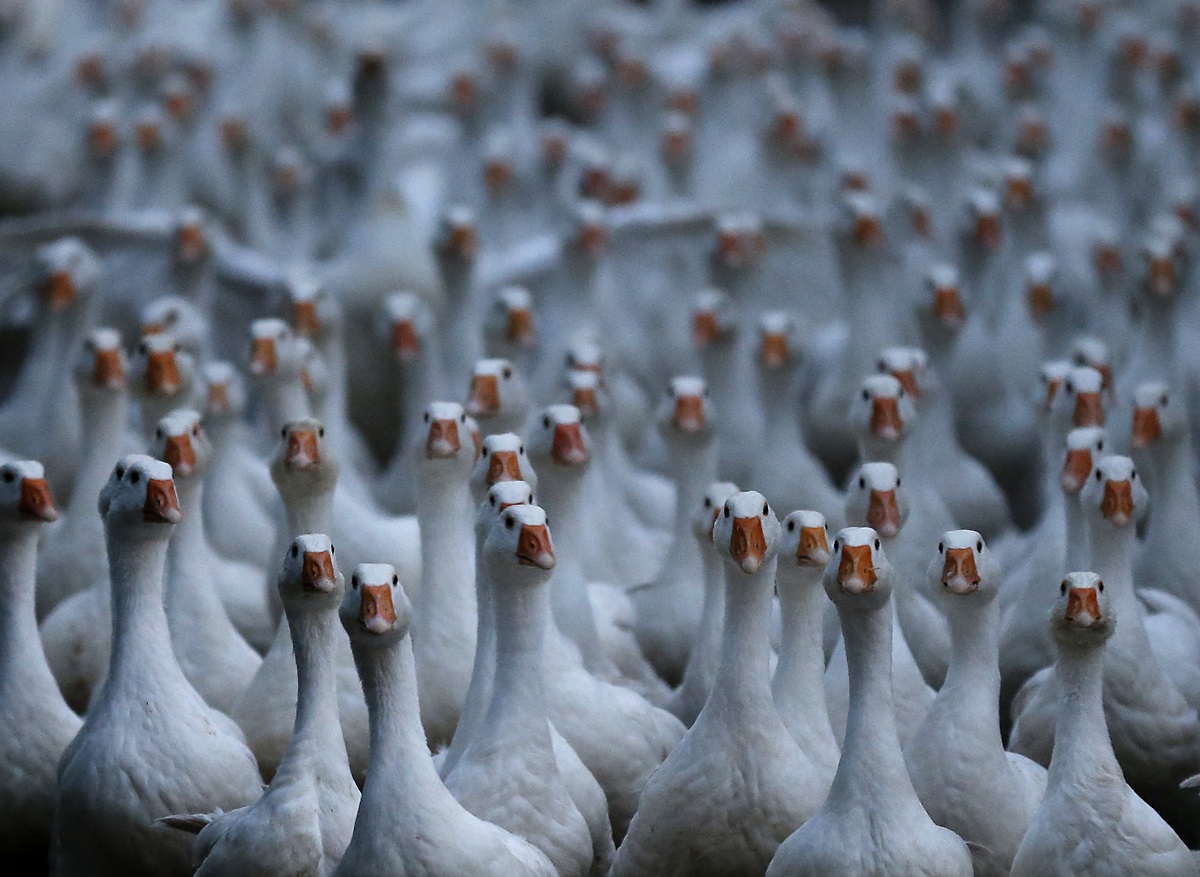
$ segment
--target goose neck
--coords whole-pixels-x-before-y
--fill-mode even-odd
[[[674,542],[676,546],[691,548],[693,537],[691,533],[691,514],[702,502],[707,485],[716,479],[717,461],[716,444],[713,440],[701,443],[680,442],[671,446],[671,475],[676,488],[676,498],[674,522]]]
[[[172,651],[164,601],[164,577],[168,547],[167,536],[132,538],[106,527],[106,540],[111,583],[113,642],[109,684],[130,684],[133,691],[139,686],[124,679],[143,680],[148,677],[169,683],[169,675],[177,675],[182,683],[182,672]]]
[[[1052,789],[1084,783],[1088,778],[1105,775],[1121,777],[1107,727],[1103,704],[1103,677],[1104,657],[1103,648],[1066,646],[1060,644],[1055,670],[1060,691],[1060,702],[1049,773],[1049,784]]]
[[[549,610],[548,594],[546,586],[507,586],[500,582],[495,592],[496,646],[496,664],[494,690],[486,721],[494,732],[536,735],[533,739],[549,743],[543,661],[545,634]]]
[[[333,519],[334,490],[316,492],[302,491],[285,496],[284,501],[289,538],[308,533],[328,533]]]
[[[1102,520],[1092,520],[1090,528],[1091,570],[1098,574],[1109,590],[1110,599],[1119,615],[1131,615],[1137,601],[1133,591],[1132,572],[1132,552],[1136,529],[1131,524],[1123,527],[1114,527]],[[1133,626],[1132,616],[1122,627],[1128,628]]]
[[[883,441],[872,438],[861,438],[859,442],[859,454],[861,462],[887,462],[899,468],[900,461],[905,444],[904,440],[890,441]]]
[[[288,422],[313,417],[312,407],[300,376],[280,375],[266,383],[265,403],[271,434],[277,434]]]
[[[1191,470],[1192,451],[1190,438],[1186,434],[1176,437],[1164,436],[1155,448],[1151,458],[1154,478],[1155,498],[1160,515],[1151,517],[1149,529],[1174,536],[1181,530],[1194,531],[1196,526],[1200,524],[1200,499],[1193,482],[1188,476]],[[1167,520],[1173,525],[1170,529],[1160,524]],[[1153,535],[1148,532],[1148,538],[1153,539]],[[1156,528],[1156,517],[1160,525]]]
[[[82,462],[67,510],[67,520],[92,519],[96,514],[96,505],[99,493],[111,474],[114,461],[119,455],[128,420],[129,396],[125,391],[114,393],[85,391],[80,393],[82,414]]]
[[[1173,378],[1175,373],[1177,336],[1176,306],[1174,301],[1162,301],[1150,296],[1143,296],[1143,313],[1141,331],[1137,344],[1142,354],[1142,361],[1146,371],[1139,377],[1162,376]],[[1132,361],[1138,357],[1131,357]]]
[[[768,632],[777,560],[773,557],[756,572],[748,575],[723,560],[725,583],[725,611],[720,660],[712,692],[712,697],[719,697],[731,704],[735,715],[746,716],[750,721],[767,708],[774,709],[770,685],[769,663],[771,650]]]
[[[1084,569],[1088,566],[1089,548],[1089,532],[1080,500],[1077,494],[1065,494],[1060,491],[1061,504],[1065,521],[1066,542],[1065,567],[1064,572]]]
[[[337,637],[342,635],[334,611],[284,604],[290,631],[298,676],[297,703],[292,740],[276,774],[289,776],[314,768],[320,776],[331,778],[343,771],[349,771],[343,735],[338,717],[339,713],[334,649]]]
[[[0,680],[7,678],[15,670],[20,671],[42,651],[35,610],[35,583],[39,524],[27,522],[14,522],[0,527]]]
[[[790,697],[803,698],[803,702],[816,705],[818,711],[824,708],[823,680],[825,667],[823,648],[823,610],[826,597],[821,584],[822,568],[792,570],[777,577],[776,584],[780,599],[781,625],[781,647],[773,686]]]
[[[999,607],[995,599],[984,600],[970,597],[948,596],[946,600],[953,601],[947,610],[951,639],[951,662],[939,698],[959,706],[952,712],[959,717],[971,716],[980,720],[971,733],[993,735],[998,748],[1003,748],[1000,738],[998,711],[1000,692],[999,649]]]
[[[476,646],[471,678],[461,714],[450,746],[441,768],[441,776],[447,777],[472,739],[486,715],[493,694],[496,662],[496,624],[494,591],[483,564],[481,548],[483,536],[476,533],[475,552],[475,588],[477,611]]]
[[[761,396],[764,414],[764,449],[782,448],[794,443],[798,435],[798,422],[795,417],[797,406],[793,404],[796,395],[793,377],[789,369],[773,369],[762,374]]]
[[[34,334],[27,360],[28,365],[20,371],[11,398],[33,400],[43,398],[46,393],[55,391],[60,379],[72,360],[70,347],[76,328],[81,322],[75,315],[76,308],[66,312],[45,316],[43,325]]]

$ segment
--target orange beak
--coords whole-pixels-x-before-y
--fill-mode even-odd
[[[911,369],[898,369],[890,373],[898,380],[905,392],[915,399],[919,398],[920,392],[919,386],[915,376],[915,372]]]
[[[178,257],[183,263],[193,263],[201,259],[207,251],[207,245],[204,233],[199,226],[188,224],[179,228],[176,241]]]
[[[933,236],[933,229],[929,211],[923,207],[915,207],[911,210],[910,217],[910,223],[913,233],[922,238],[929,238]]]
[[[1060,476],[1060,485],[1065,492],[1075,494],[1081,489],[1091,471],[1092,465],[1092,456],[1090,451],[1086,449],[1069,449]]]
[[[1104,426],[1105,416],[1100,393],[1084,392],[1077,393],[1073,417],[1074,427]]]
[[[1023,209],[1029,206],[1034,200],[1034,195],[1032,183],[1029,179],[1022,177],[1017,177],[1008,180],[1006,185],[1005,198],[1007,204],[1011,207],[1017,209]]]
[[[1122,261],[1120,252],[1116,247],[1108,245],[1101,245],[1094,250],[1094,259],[1096,272],[1105,275],[1117,274],[1122,269]]]
[[[507,451],[494,451],[489,462],[487,477],[487,482],[489,486],[502,482],[522,480],[517,452]]]
[[[1053,312],[1055,305],[1052,289],[1048,283],[1033,283],[1028,286],[1026,293],[1026,299],[1028,308],[1032,317],[1038,320],[1043,319]]]
[[[352,120],[352,112],[349,107],[338,105],[329,108],[326,113],[326,121],[328,130],[335,135],[340,135],[348,129]]]
[[[1101,511],[1105,519],[1117,527],[1124,527],[1131,521],[1135,510],[1132,494],[1131,483],[1127,480],[1122,481],[1108,481],[1105,485],[1103,498],[1101,504]]]
[[[465,260],[473,258],[477,250],[477,239],[475,229],[471,226],[466,225],[453,227],[448,244],[448,249],[451,254]]]
[[[873,247],[882,241],[882,230],[877,218],[871,215],[860,215],[856,217],[854,228],[854,237],[857,243],[865,247]]]
[[[693,336],[695,345],[702,350],[719,339],[720,331],[716,316],[712,311],[702,310],[695,313],[693,320]]]
[[[979,216],[976,222],[975,234],[977,242],[987,249],[993,251],[999,248],[1001,240],[1001,230],[999,218],[989,213]]]
[[[900,415],[898,399],[894,397],[878,397],[873,399],[870,423],[870,431],[879,438],[888,441],[894,441],[899,439],[903,432],[903,422]]]
[[[141,124],[136,127],[135,133],[137,145],[141,151],[148,152],[157,149],[161,144],[161,134],[157,125],[153,124]]]
[[[591,419],[599,414],[599,405],[595,389],[591,387],[578,387],[573,390],[572,397],[572,404],[579,409],[584,420]]]
[[[1051,378],[1047,381],[1046,396],[1043,405],[1043,410],[1047,411],[1051,410],[1058,391],[1062,382],[1060,378]]]
[[[73,278],[69,271],[62,270],[52,272],[46,280],[44,287],[44,296],[52,312],[56,313],[60,312],[71,305],[75,299],[75,287]]]
[[[581,227],[579,231],[579,245],[591,258],[596,259],[603,255],[607,244],[607,233],[603,227],[589,223]]]
[[[901,526],[901,518],[894,490],[871,490],[867,518],[868,525],[875,529],[883,538],[892,538],[899,533]]]
[[[315,302],[311,300],[302,300],[294,303],[292,317],[292,325],[296,332],[305,337],[314,338],[320,335],[321,327]]]
[[[396,616],[391,588],[386,585],[362,585],[358,618],[361,626],[368,632],[379,635],[385,634],[391,630],[396,621]]]
[[[274,374],[277,366],[277,354],[275,340],[271,338],[255,338],[253,341],[250,368],[252,374],[262,376]]]
[[[760,353],[762,363],[769,368],[778,368],[783,366],[787,363],[789,356],[787,337],[781,333],[766,333],[762,336]]]
[[[24,519],[50,523],[56,521],[59,515],[45,478],[23,478],[21,486],[21,492],[18,507],[19,515]]]
[[[168,95],[165,101],[165,107],[172,118],[178,120],[185,120],[191,117],[192,113],[192,103],[190,97],[185,94],[176,92]]]
[[[303,556],[301,575],[301,584],[305,591],[324,593],[331,593],[336,587],[336,578],[331,553],[327,551],[312,552],[307,550]]]
[[[521,565],[537,567],[544,570],[551,570],[555,564],[555,559],[548,529],[545,525],[522,525],[516,554]]]
[[[855,546],[845,545],[842,550],[842,555],[837,574],[837,581],[844,592],[852,594],[860,594],[873,591],[877,580],[877,574],[871,556],[871,546]]]
[[[176,524],[182,519],[174,482],[170,479],[150,479],[147,481],[146,496],[143,508],[143,520],[147,522]]]
[[[734,517],[729,549],[731,557],[737,562],[744,573],[751,574],[757,573],[761,566],[766,553],[766,542],[760,517]]]
[[[466,408],[467,413],[472,416],[479,417],[493,416],[499,412],[501,406],[499,397],[498,382],[495,375],[473,375],[471,382],[470,393]]]
[[[1142,449],[1156,441],[1161,437],[1161,426],[1157,411],[1155,407],[1143,408],[1134,409],[1131,445],[1133,449]]]
[[[97,349],[94,356],[93,382],[98,386],[110,390],[117,390],[125,387],[125,373],[121,357],[120,351],[115,349]]]
[[[1101,620],[1101,615],[1097,593],[1094,588],[1070,588],[1068,595],[1068,603],[1065,618],[1078,625],[1090,627]]]
[[[571,423],[559,424],[555,426],[551,449],[551,457],[558,462],[567,465],[581,465],[587,462],[589,458],[589,454],[583,438],[581,423]]]
[[[113,126],[106,122],[99,122],[90,126],[88,138],[92,154],[98,157],[106,158],[112,156],[117,148],[117,137]]]
[[[409,320],[398,320],[393,323],[392,330],[392,346],[402,361],[410,362],[416,359],[420,352],[421,343],[414,326]]]
[[[208,385],[206,404],[206,408],[210,412],[218,414],[224,414],[230,412],[231,406],[228,396],[228,389],[226,384],[218,382],[213,382]]]
[[[823,527],[802,527],[796,554],[796,561],[799,566],[813,568],[823,568],[828,561],[830,556],[827,539],[827,535]]]
[[[248,139],[246,128],[242,120],[235,118],[228,118],[221,121],[220,126],[220,138],[226,149],[236,152],[241,151],[247,145]]]
[[[1152,291],[1163,296],[1169,296],[1175,292],[1176,282],[1175,270],[1173,262],[1167,258],[1156,257],[1151,260],[1149,266],[1149,286]]]
[[[426,445],[426,459],[446,459],[455,457],[461,448],[457,422],[452,419],[433,419],[430,424]]]
[[[171,466],[176,476],[188,476],[195,470],[197,461],[194,449],[189,436],[185,434],[178,436],[168,436],[165,441],[163,453],[163,460]]]
[[[508,312],[505,335],[508,342],[517,346],[527,348],[536,345],[537,335],[532,311],[527,308],[514,308]]]
[[[953,287],[938,287],[935,291],[933,310],[936,317],[947,327],[956,328],[964,322],[966,317],[965,310],[958,290]]]
[[[298,470],[306,470],[320,464],[321,460],[317,434],[311,430],[294,430],[289,435],[284,461],[285,466],[289,469]]]
[[[973,552],[970,548],[946,548],[941,582],[951,594],[964,595],[972,593],[978,590],[980,580]]]
[[[706,425],[702,396],[696,395],[681,395],[676,398],[673,419],[676,429],[686,434],[693,434],[702,432]]]
[[[484,172],[484,182],[488,190],[494,193],[498,193],[506,188],[512,179],[512,167],[507,161],[499,160],[492,160],[485,163]]]
[[[172,351],[156,351],[148,354],[145,378],[145,389],[149,395],[166,396],[173,395],[181,390],[181,383],[176,358]]]

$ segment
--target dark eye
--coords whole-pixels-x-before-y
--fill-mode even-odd
[[[336,552],[336,548],[331,542],[330,549],[331,554],[337,553]]]
[[[898,398],[903,398],[905,395],[905,391],[902,387],[898,390],[897,397]]]
[[[1095,477],[1097,482],[1099,482],[1102,480],[1102,476],[1101,472],[1097,469],[1095,473]]]
[[[397,587],[398,583],[398,575],[393,574],[392,585]]]
[[[1105,441],[1101,440],[1097,442],[1097,446],[1096,447],[1098,451],[1103,451],[1104,447],[1104,442]]]
[[[862,399],[869,401],[870,399],[870,394],[869,390],[865,389],[862,392]]]
[[[281,429],[281,437],[286,439],[287,435],[287,428],[285,427]]]
[[[195,425],[192,430],[192,435],[196,437],[200,435],[200,425]]]
[[[505,367],[502,372],[504,379],[509,380],[512,376],[512,369]]]
[[[318,430],[318,434],[320,438],[325,436],[325,430],[323,427]]]
[[[524,455],[525,453],[525,449],[523,445],[522,445],[520,446],[519,447],[519,455]]]
[[[865,489],[866,486],[865,477],[860,477],[858,481],[860,489]]]
[[[1162,407],[1166,407],[1168,404],[1168,397],[1165,393],[1160,399],[1160,403]]]
[[[496,500],[495,496],[490,496],[489,498],[489,502],[492,507],[496,507]]]
[[[119,480],[124,478],[125,471],[122,467],[118,466],[115,470],[115,475]]]
[[[976,551],[978,552],[982,552],[983,548],[983,544],[981,540],[977,542],[976,547]]]
[[[704,508],[712,508],[712,502],[711,498],[706,497],[704,501]]]
[[[833,548],[834,552],[838,552],[840,549],[840,542],[839,540],[835,540]]]
[[[130,481],[135,484],[139,483],[140,479],[140,475],[138,471],[134,470],[130,476]]]
[[[351,581],[352,587],[352,588],[357,589],[358,585],[358,581],[357,576],[353,576]]]
[[[298,556],[298,547],[295,545],[293,545],[290,552],[292,557],[294,558]]]
[[[548,416],[543,418],[543,428],[549,429],[551,425],[551,421]]]
[[[769,514],[769,505],[766,503],[764,503],[762,514],[765,516]]]
[[[1066,594],[1068,587],[1068,582],[1065,580],[1063,580],[1060,587],[1060,592],[1063,596]]]
[[[897,487],[901,486],[901,478],[898,476],[895,483]]]
[[[425,424],[430,422],[430,415],[427,411],[423,416]]]
[[[1074,393],[1074,387],[1072,382],[1068,381],[1065,385],[1065,390],[1069,393]]]
[[[940,543],[938,544],[938,548],[939,554],[940,554],[944,552],[944,543]]]
[[[1136,469],[1135,469],[1131,471],[1131,480],[1136,480],[1137,476],[1137,474]]]
[[[881,360],[877,362],[877,370],[881,373],[885,373],[887,370],[886,363]]]
[[[880,550],[880,541],[881,540],[877,539],[874,542],[874,546],[876,550]]]
[[[723,512],[725,518],[729,518],[730,516],[730,510],[728,506],[725,506]]]
[[[157,439],[162,440],[164,436],[162,428],[156,428],[155,435]]]
[[[515,524],[514,518],[512,516],[508,516],[505,520],[505,524],[506,528],[511,530]]]
[[[141,343],[138,348],[139,354],[144,355],[148,355],[148,347],[145,343]]]
[[[465,414],[461,414],[463,415],[460,415],[460,423],[461,423],[465,424]]]
[[[1098,583],[1098,592],[1103,593],[1105,589],[1104,583],[1100,580]]]
[[[3,474],[3,480],[7,483],[12,483],[15,479],[14,473],[10,470],[5,470]]]
[[[485,446],[481,448],[481,457],[486,457],[488,454],[488,448]]]

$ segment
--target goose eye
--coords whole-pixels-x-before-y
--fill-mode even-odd
[[[1063,580],[1060,587],[1060,592],[1063,596],[1066,594],[1068,587],[1068,582],[1065,580]]]
[[[506,528],[512,530],[515,524],[514,518],[510,516],[505,518],[505,524]]]
[[[870,392],[865,389],[862,392],[862,399],[869,401],[870,399]]]
[[[788,532],[794,532],[795,528],[795,521],[787,521],[787,528]]]
[[[465,424],[465,420],[466,420],[465,414],[461,415],[460,416],[460,423],[461,423]]]
[[[895,483],[897,487],[901,486],[901,478],[898,476]]]
[[[1100,593],[1104,593],[1105,587],[1103,582],[1102,581],[1098,581],[1098,590]]]
[[[119,480],[124,478],[125,471],[122,467],[118,466],[115,470],[115,475]]]
[[[285,427],[281,429],[281,437],[283,438],[287,438],[287,428]]]
[[[393,587],[398,585],[398,575],[394,574],[393,576],[392,583]]]
[[[765,502],[762,510],[762,514],[765,516],[769,514],[769,505]]]
[[[12,483],[15,479],[14,473],[10,470],[5,470],[3,474],[3,480],[7,483]]]
[[[723,512],[725,518],[729,518],[730,516],[730,510],[728,506],[725,506]]]
[[[900,388],[897,394],[897,398],[904,398],[905,394],[905,390],[902,388]]]
[[[887,370],[886,363],[881,360],[877,362],[877,370],[881,373],[885,373]]]
[[[504,368],[502,373],[505,380],[511,379],[513,373],[511,368]]]
[[[1168,397],[1165,393],[1160,399],[1160,403],[1162,407],[1166,407],[1168,404]]]
[[[1135,469],[1131,471],[1131,480],[1136,480],[1137,478],[1137,473],[1136,469]]]
[[[290,552],[292,557],[294,558],[298,556],[298,548],[296,545],[292,545]]]
[[[874,541],[874,549],[879,550],[881,546],[879,538]]]
[[[162,440],[164,436],[163,437],[163,432],[161,428],[157,428],[155,432],[156,439]]]
[[[496,500],[495,496],[490,496],[489,498],[489,502],[492,507],[496,507]]]
[[[940,554],[944,552],[944,543],[940,543],[938,544],[938,548],[939,554]]]
[[[481,457],[485,458],[488,454],[488,448],[485,446],[481,448]]]
[[[325,430],[323,427],[318,430],[318,436],[323,438],[325,435]]]
[[[712,506],[712,502],[711,498],[706,497],[704,501],[704,507],[707,508],[711,508]]]
[[[525,453],[525,449],[523,445],[522,445],[520,446],[519,447],[519,455],[524,455]]]
[[[1097,482],[1099,482],[1102,480],[1102,476],[1101,472],[1097,469],[1095,473],[1095,477]]]
[[[336,548],[331,542],[330,549],[331,554],[337,553],[336,552]]]
[[[195,425],[192,430],[192,435],[196,437],[200,436],[200,425]]]
[[[860,489],[865,489],[866,486],[865,477],[860,477],[858,481]]]
[[[357,589],[358,585],[358,581],[357,576],[353,576],[351,581],[352,587],[352,588]]]
[[[551,421],[548,416],[543,418],[543,426],[545,429],[549,429],[551,425]]]
[[[833,547],[833,549],[835,553],[839,551],[840,549],[840,542],[839,540],[835,540]]]
[[[982,552],[983,548],[983,544],[981,540],[977,542],[976,547],[976,551],[978,552]]]
[[[1097,442],[1097,446],[1096,447],[1098,451],[1103,451],[1104,447],[1104,442],[1105,441],[1101,440]]]
[[[130,481],[135,484],[139,483],[140,479],[140,475],[138,471],[134,470],[130,476]]]
[[[427,411],[424,415],[424,422],[429,424],[430,420],[430,415]]]
[[[1074,389],[1073,382],[1068,381],[1065,385],[1065,390],[1069,393],[1074,393]]]
[[[142,355],[148,355],[148,346],[144,343],[140,343],[138,349],[138,353]]]

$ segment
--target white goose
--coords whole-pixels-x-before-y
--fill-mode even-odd
[[[529,395],[522,377],[510,361],[502,359],[482,359],[475,363],[470,383],[468,398],[465,405],[466,412],[477,420],[485,433],[517,432],[522,428],[530,407]]]
[[[761,494],[750,491],[730,496],[712,530],[726,567],[726,608],[720,667],[708,700],[692,728],[648,782],[639,807],[615,861],[611,877],[708,877],[712,875],[762,873],[779,844],[815,811],[827,792],[826,784],[778,716],[769,685],[770,647],[767,634],[781,525]]]
[[[58,515],[41,465],[34,461],[15,461],[0,467],[0,688],[5,694],[0,703],[0,841],[10,866],[22,873],[46,869],[51,838],[57,766],[65,749],[80,729],[81,721],[64,701],[48,665],[38,633],[35,610],[35,569],[39,534],[45,523],[52,523]]]
[[[195,361],[169,333],[161,332],[144,336],[134,350],[129,369],[130,385],[137,400],[143,441],[150,441],[159,421],[176,408],[190,404],[195,384]]]
[[[1105,644],[1114,634],[1119,610],[1112,604],[1113,591],[1093,572],[1070,572],[1058,588],[1059,596],[1050,623],[1059,650],[1054,672],[1061,698],[1047,791],[1012,863],[1012,877],[1095,877],[1135,873],[1149,877],[1185,877],[1200,874],[1194,855],[1155,811],[1127,785],[1106,725],[1105,692]]]
[[[298,699],[293,733],[286,752],[267,789],[253,804],[231,812],[214,811],[206,815],[167,817],[164,824],[197,833],[194,853],[199,877],[232,877],[252,872],[283,877],[299,874],[327,877],[334,871],[350,841],[361,796],[352,776],[338,719],[338,677],[336,645],[341,636],[336,614],[346,588],[344,578],[335,565],[333,546],[324,534],[304,534],[295,539],[283,560],[277,582],[283,601],[294,648],[298,679]]]
[[[558,877],[559,873],[542,852],[529,842],[469,813],[451,796],[430,761],[418,703],[415,664],[409,633],[413,610],[391,565],[361,563],[355,570],[339,614],[349,636],[370,711],[373,768],[364,786],[351,840],[335,874],[350,877],[366,874],[386,874],[398,877],[468,874],[484,877]]]
[[[169,465],[145,456],[131,454],[121,459],[101,494],[99,508],[105,522],[112,582],[113,653],[109,675],[89,711],[81,731],[65,752],[58,771],[55,823],[54,873],[65,875],[191,874],[188,838],[156,827],[157,818],[211,808],[233,809],[256,801],[262,789],[258,769],[235,724],[208,706],[187,680],[173,653],[163,601],[163,583],[169,536],[180,515]]]
[[[891,569],[874,529],[852,527],[839,531],[824,578],[826,593],[836,603],[849,658],[852,700],[842,758],[827,799],[818,812],[781,844],[767,871],[767,877],[865,877],[869,875],[902,874],[914,877],[970,877],[973,865],[966,844],[952,832],[935,824],[921,805],[906,769],[896,727],[890,669],[892,649]]]
[[[999,724],[998,613],[997,599],[1002,572],[977,530],[958,530],[944,533],[928,573],[941,584],[953,642],[950,670],[919,731],[905,749],[905,758],[913,786],[930,817],[938,824],[955,831],[970,846],[976,877],[1004,877],[1046,790],[1046,769],[1024,757],[1004,750]]]

